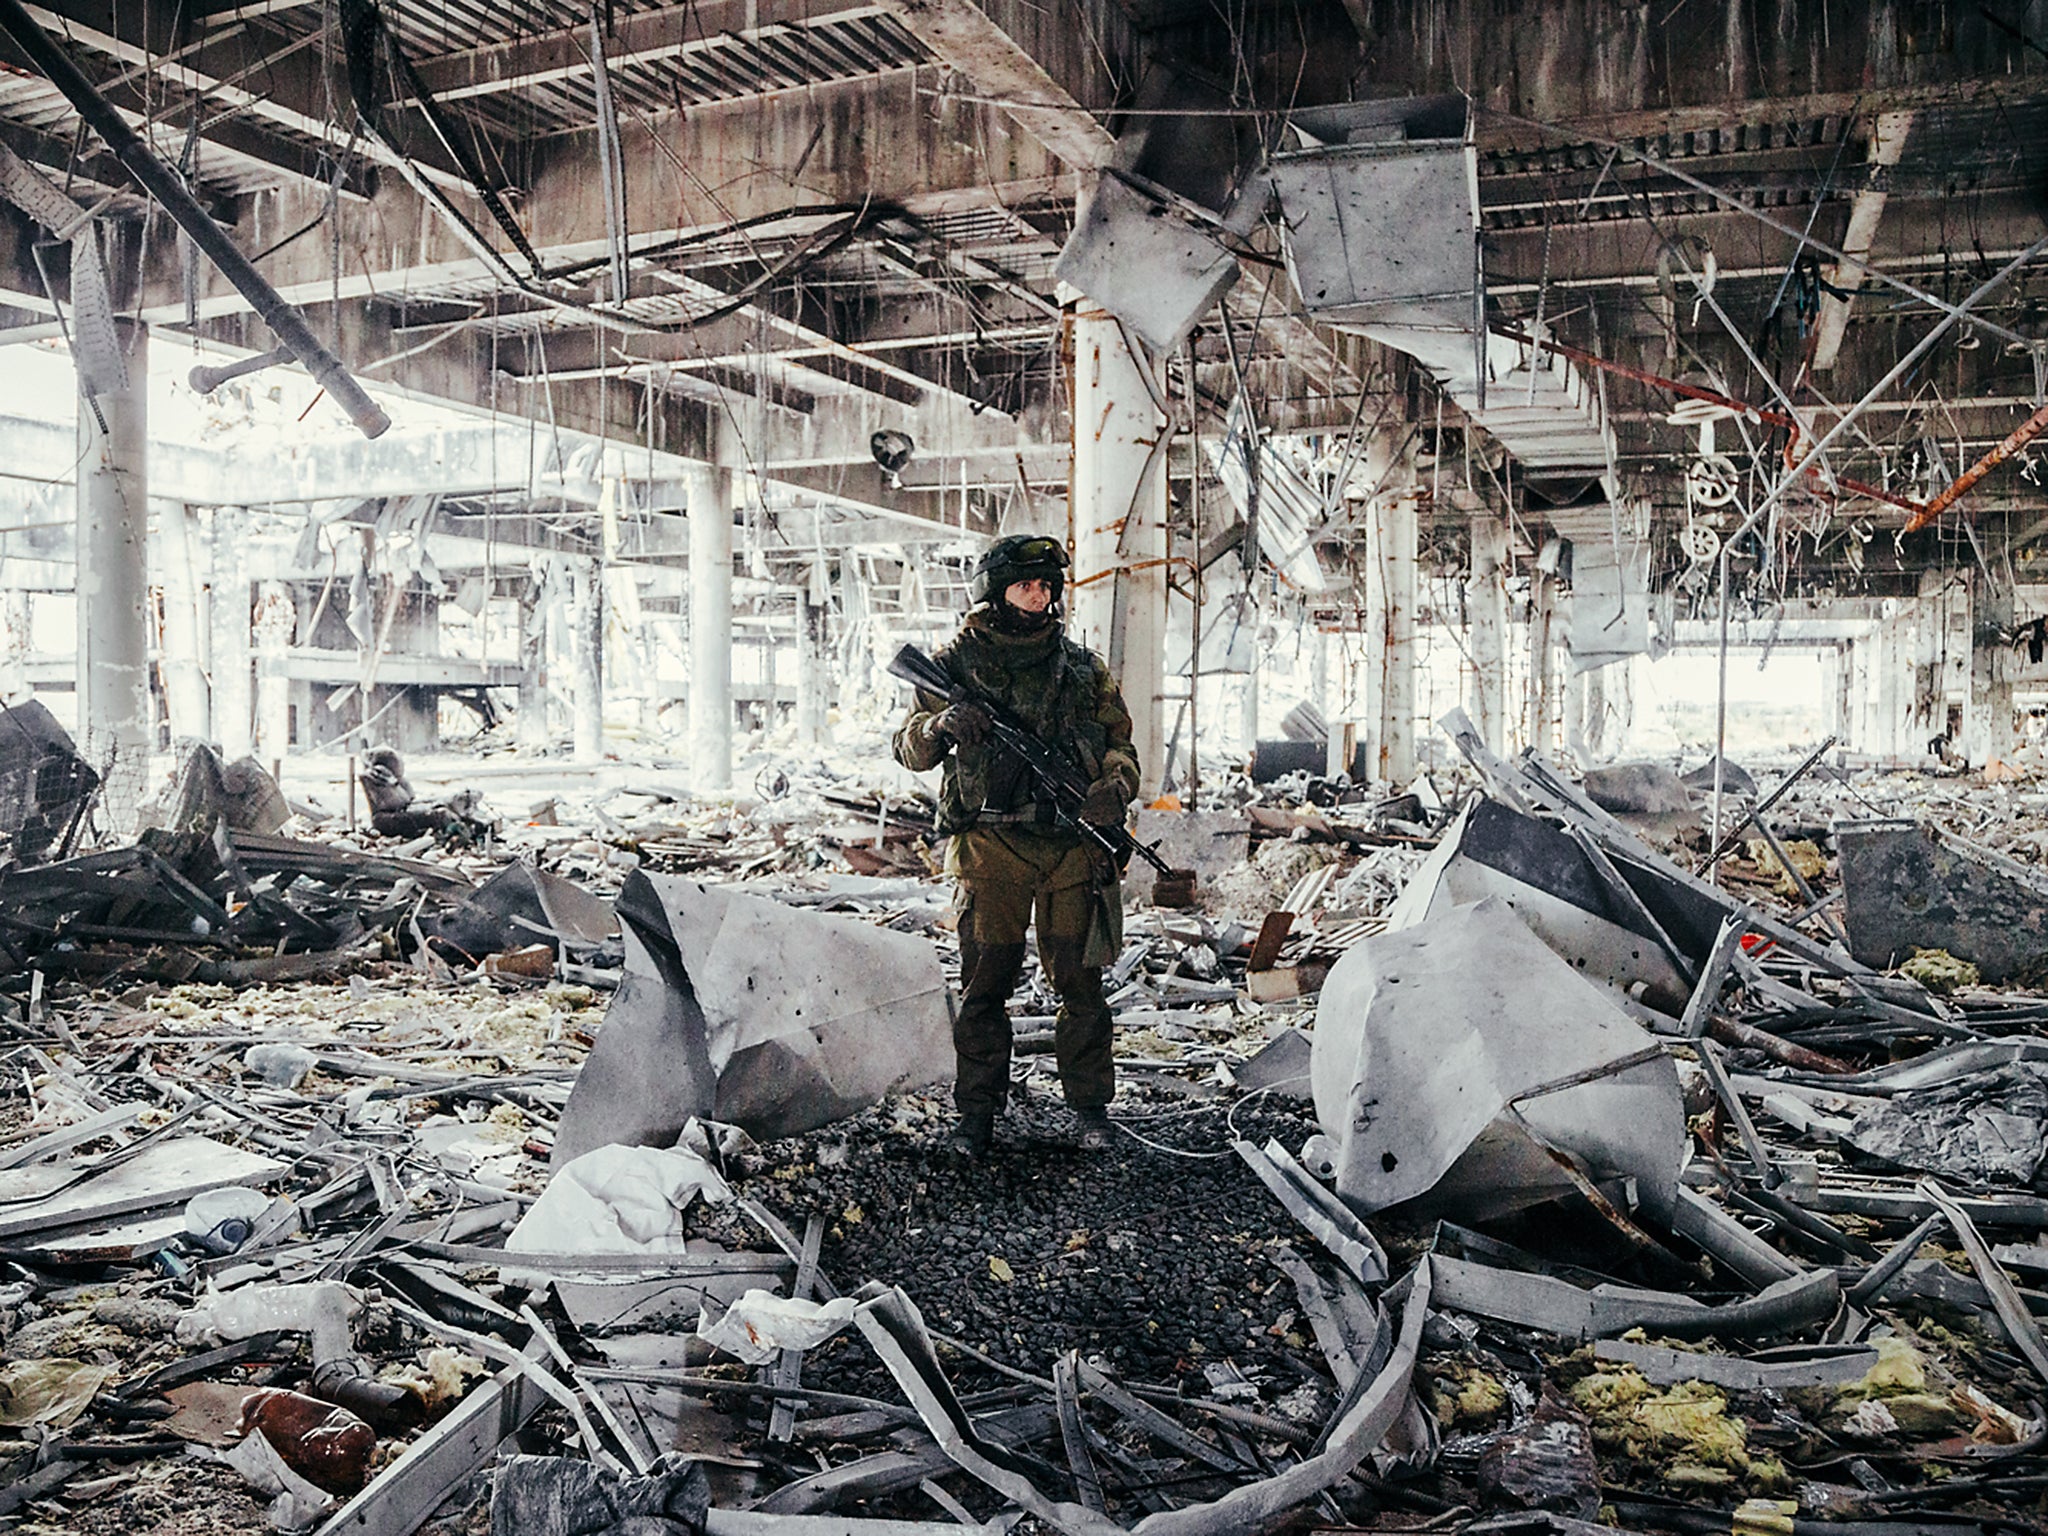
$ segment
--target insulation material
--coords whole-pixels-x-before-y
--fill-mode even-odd
[[[507,1253],[647,1255],[650,1259],[676,1257],[688,1251],[684,1214],[697,1199],[719,1204],[731,1198],[727,1184],[709,1164],[692,1152],[606,1144],[558,1167],[546,1188],[505,1240]],[[541,1284],[547,1277],[507,1268],[503,1273],[507,1283]]]

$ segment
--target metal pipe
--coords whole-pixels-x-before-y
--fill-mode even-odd
[[[288,346],[281,346],[267,353],[216,366],[201,365],[193,367],[188,376],[188,383],[195,392],[203,395],[210,394],[231,380],[294,361],[296,356]]]
[[[1902,531],[1908,533],[1918,531],[1937,518],[2000,464],[2004,462],[2048,428],[2048,405],[2043,405],[2003,440],[1989,450],[1916,513]]]
[[[193,196],[173,169],[163,162],[31,16],[20,0],[0,0],[0,28],[26,53],[32,63],[56,86],[127,170],[207,256],[367,437],[376,438],[389,428],[390,418],[314,335],[298,308],[283,299]]]

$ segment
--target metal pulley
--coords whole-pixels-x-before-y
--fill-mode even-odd
[[[1698,566],[1708,565],[1719,555],[1722,541],[1718,533],[1712,528],[1701,522],[1689,522],[1678,532],[1679,544],[1689,561]]]
[[[1724,506],[1733,500],[1739,487],[1739,471],[1733,460],[1723,454],[1707,453],[1695,458],[1686,470],[1685,485],[1688,498],[1695,506],[1712,507]]]

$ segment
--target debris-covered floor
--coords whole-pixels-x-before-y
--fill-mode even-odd
[[[1645,766],[1569,779],[1540,760],[1500,763],[1464,736],[1466,764],[1388,802],[1309,778],[1230,786],[1201,815],[1148,810],[1139,832],[1199,875],[1194,907],[1153,907],[1137,879],[1110,991],[1118,1022],[1117,1150],[1087,1154],[1056,1086],[1052,1000],[1033,980],[1015,998],[1016,1091],[986,1162],[948,1150],[950,917],[923,814],[846,780],[782,772],[755,804],[710,806],[615,784],[510,821],[453,798],[389,838],[288,801],[258,768],[194,756],[155,828],[131,846],[79,854],[53,815],[0,871],[0,1331],[0,1521],[22,1531],[593,1533],[1353,1529],[1890,1532],[2048,1524],[2048,1243],[2048,1010],[2042,795],[2027,784],[1845,770],[1816,759],[1724,774],[1728,832],[1709,884],[1700,785]]]

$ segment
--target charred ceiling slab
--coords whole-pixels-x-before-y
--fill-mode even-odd
[[[1837,824],[1833,834],[1839,853],[1851,952],[1863,964],[1884,968],[1908,957],[1914,948],[1943,949],[1976,965],[1985,982],[1998,983],[2037,971],[2048,958],[2048,880],[2039,871],[1950,837],[1925,824],[1908,821],[1871,821]]]

